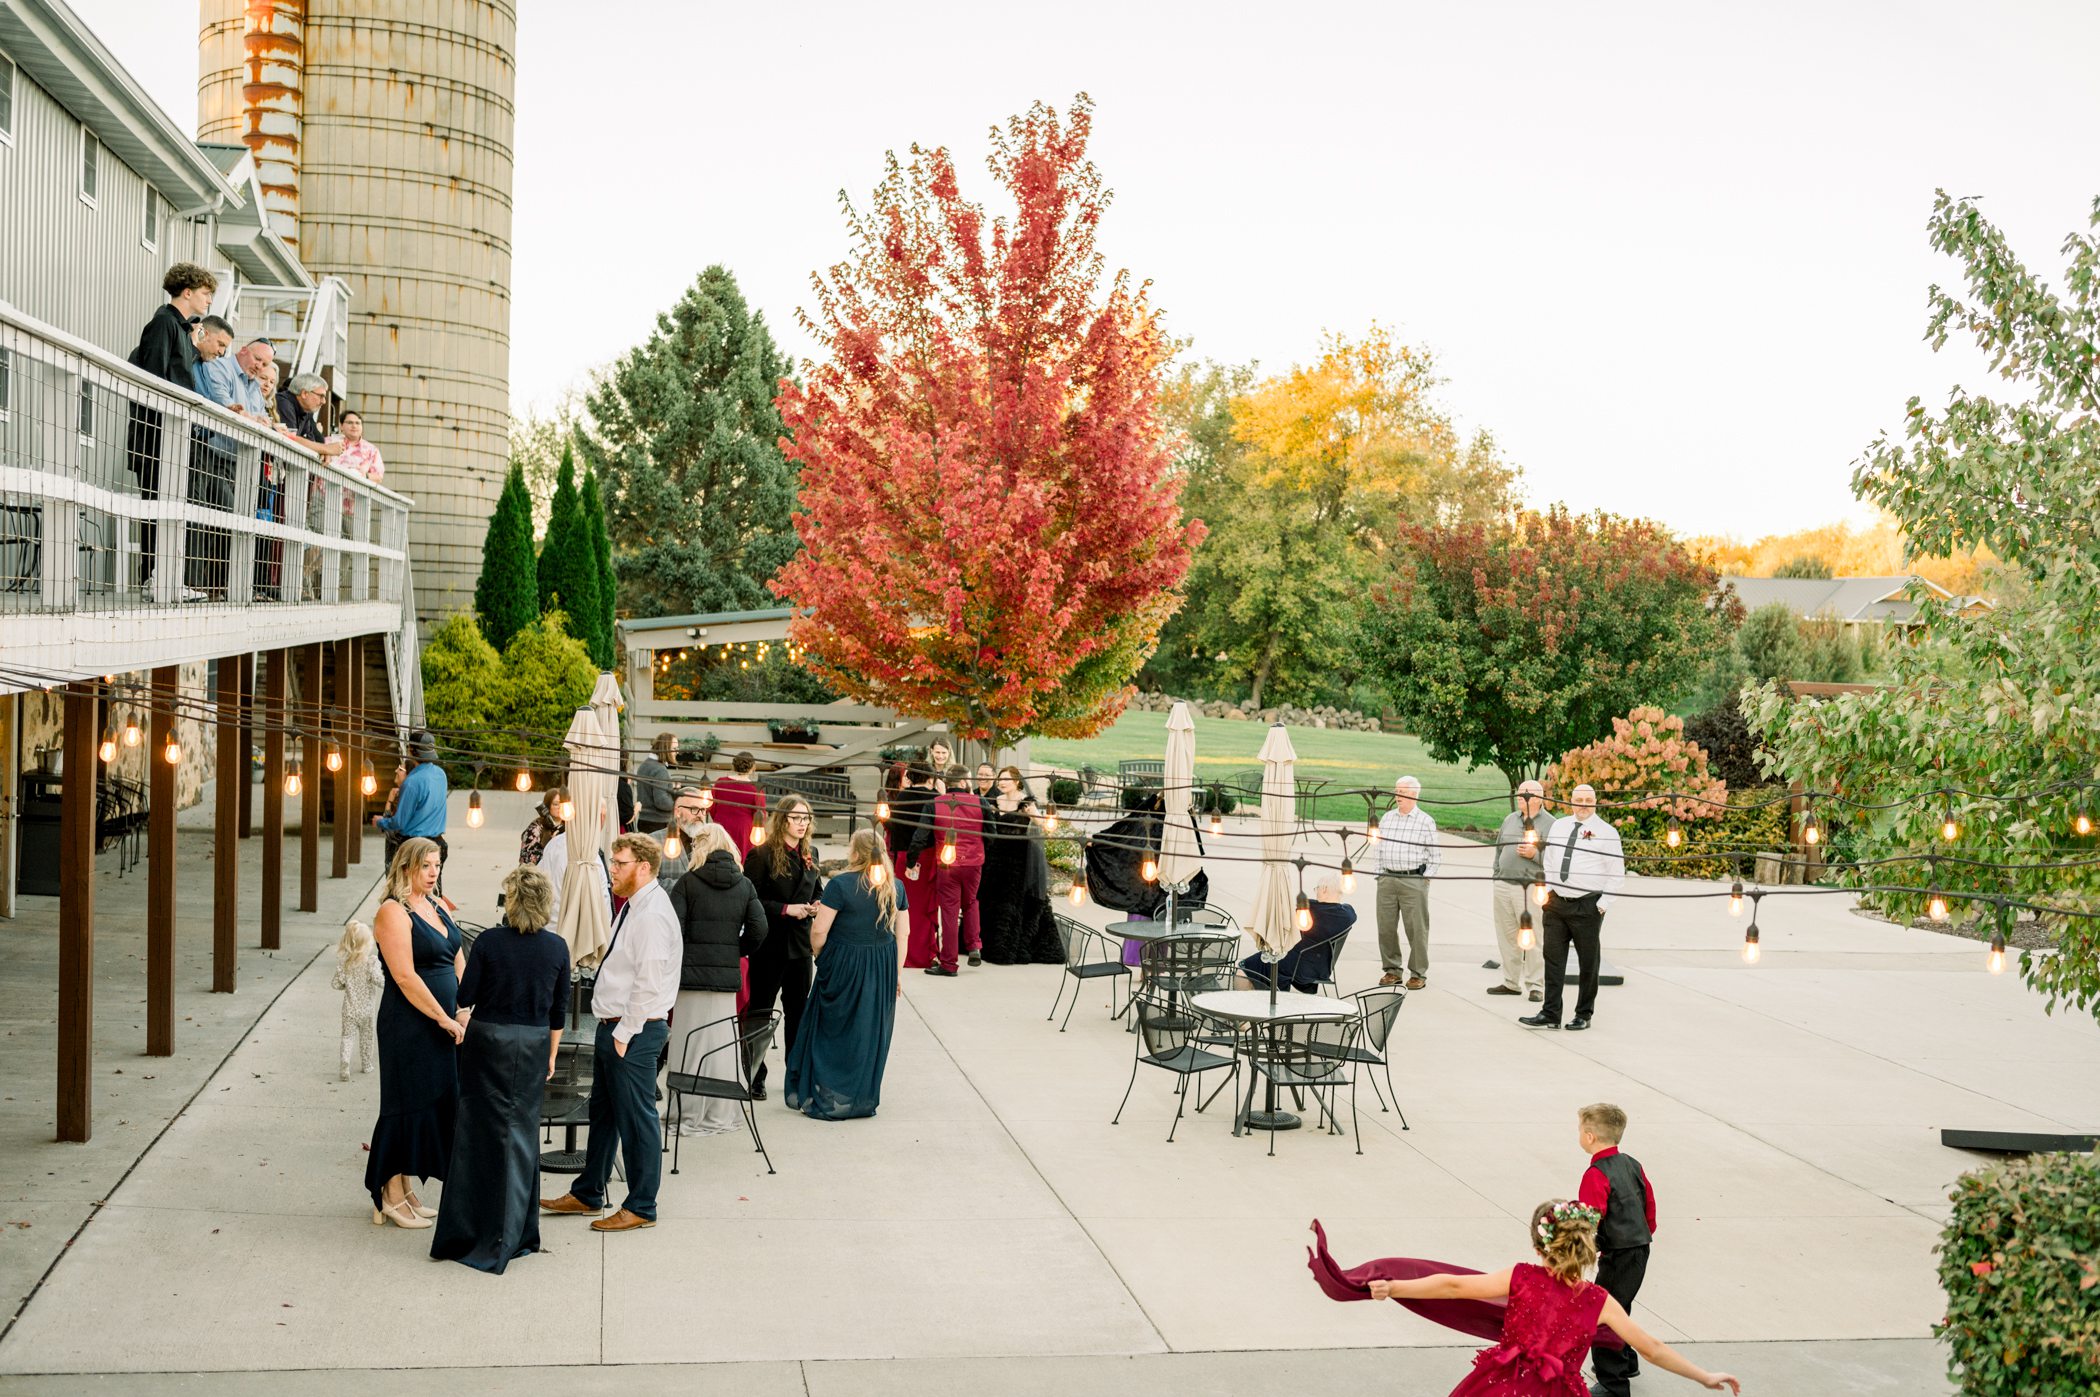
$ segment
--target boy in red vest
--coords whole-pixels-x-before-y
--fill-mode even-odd
[[[1645,1273],[1656,1223],[1655,1193],[1638,1161],[1618,1150],[1628,1122],[1624,1110],[1607,1102],[1583,1106],[1578,1113],[1578,1143],[1591,1160],[1579,1187],[1578,1200],[1602,1213],[1597,1242],[1599,1254],[1596,1282],[1630,1312]],[[1632,1348],[1599,1348],[1591,1351],[1598,1393],[1606,1397],[1630,1397],[1630,1379],[1638,1373],[1638,1356]]]

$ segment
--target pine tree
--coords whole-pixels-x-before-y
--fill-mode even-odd
[[[621,358],[588,399],[591,424],[581,443],[600,478],[622,600],[641,616],[776,606],[765,585],[799,547],[791,523],[797,476],[781,452],[782,422],[774,400],[791,365],[776,347],[761,315],[751,312],[730,272],[716,265],[705,270],[644,343]]]
[[[602,669],[610,669],[615,662],[617,646],[616,609],[618,590],[611,555],[611,548],[600,483],[595,469],[586,472],[582,490],[586,529],[592,543],[599,596],[599,635],[603,642],[603,650],[593,650],[594,658]]]
[[[600,648],[597,638],[602,616],[598,593],[598,563],[589,536],[582,497],[576,481],[572,451],[564,448],[546,533],[542,542],[537,571],[539,603],[541,614],[559,610],[569,618],[569,633],[595,657]]]
[[[516,633],[539,616],[537,565],[535,560],[530,497],[521,466],[513,461],[486,533],[481,571],[476,585],[475,608],[483,635],[499,653]]]

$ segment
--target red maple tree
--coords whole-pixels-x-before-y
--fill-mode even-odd
[[[865,216],[846,205],[855,251],[814,281],[819,311],[800,320],[829,352],[801,384],[783,383],[778,403],[789,436],[782,446],[801,468],[800,554],[775,576],[773,591],[806,612],[789,629],[813,667],[838,690],[1000,745],[1033,733],[1089,736],[1117,717],[1131,694],[1127,681],[1153,649],[1203,526],[1180,521],[1179,485],[1156,411],[1169,348],[1143,286],[1121,271],[1106,281],[1094,238],[1110,195],[1086,153],[1093,106],[1083,93],[1064,116],[1040,102],[993,133],[989,169],[1014,200],[1011,217],[992,218],[962,195],[950,152],[913,146],[906,164],[892,154]]]

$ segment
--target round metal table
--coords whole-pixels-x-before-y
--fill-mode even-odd
[[[1156,919],[1131,919],[1107,924],[1104,928],[1104,933],[1127,942],[1145,942],[1157,939],[1178,930],[1184,931],[1193,929],[1187,922],[1177,923],[1171,929],[1166,922]]]
[[[1244,1024],[1253,1024],[1302,1019],[1333,1020],[1352,1018],[1356,1011],[1352,1005],[1318,996],[1300,994],[1294,991],[1237,990],[1204,992],[1191,997],[1191,1006],[1214,1017]],[[1268,1081],[1264,1111],[1247,1110],[1243,1124],[1249,1129],[1284,1130],[1300,1128],[1302,1120],[1298,1115],[1277,1108],[1274,1082]]]

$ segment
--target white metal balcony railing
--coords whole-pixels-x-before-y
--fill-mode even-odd
[[[33,665],[54,679],[237,652],[338,634],[398,632],[408,588],[407,529],[410,500],[323,459],[308,447],[169,384],[0,302],[0,654],[14,674],[0,673],[0,689],[21,686],[15,676]],[[78,623],[84,615],[100,618],[89,634]]]

